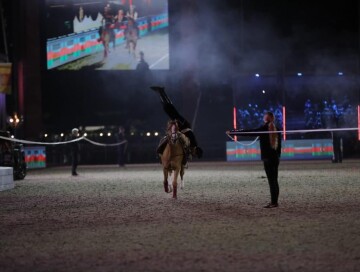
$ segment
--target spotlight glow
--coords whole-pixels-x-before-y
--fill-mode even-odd
[[[157,132],[154,133],[155,136],[159,136],[159,133]]]
[[[300,71],[299,73],[298,71],[297,76],[301,77],[303,75]]]
[[[338,72],[339,77],[340,76],[343,76],[345,74],[342,72]]]
[[[151,136],[151,134],[152,133],[148,132],[147,131],[146,136],[150,137],[148,136]]]
[[[14,135],[11,135],[11,138],[14,139]]]
[[[87,134],[88,133],[84,133],[83,137],[84,135],[86,138]]]
[[[260,77],[260,74],[256,73],[255,76],[256,77]]]
[[[10,123],[13,123],[14,121],[13,117],[12,119],[11,117],[9,120]]]
[[[44,134],[44,137],[47,138],[48,136],[48,134]]]
[[[103,133],[100,133],[100,137],[103,137]]]
[[[107,135],[108,136],[110,137],[111,135],[110,131]]]
[[[64,133],[61,133],[60,136],[63,137],[64,137]]]
[[[264,90],[262,90],[262,93],[265,94],[267,92]]]

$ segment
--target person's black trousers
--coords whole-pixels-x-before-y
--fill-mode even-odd
[[[189,128],[191,127],[189,122],[182,116],[179,113],[176,109],[173,104],[168,103],[164,103],[163,106],[164,110],[171,120],[177,120],[179,123],[179,125],[184,126]]]
[[[76,174],[77,173],[76,169],[77,171],[78,161],[78,153],[76,152],[72,152],[72,174]]]
[[[125,164],[126,159],[125,152],[125,147],[123,144],[119,146],[118,149],[118,162],[119,166],[124,166]]]
[[[333,135],[333,150],[334,154],[333,158],[333,162],[342,162],[342,158],[341,143],[341,137],[337,136],[338,135]]]
[[[279,164],[280,162],[278,157],[274,155],[274,158],[263,160],[264,166],[268,181],[270,189],[271,199],[271,203],[274,204],[278,204],[279,191],[278,176],[278,170]]]

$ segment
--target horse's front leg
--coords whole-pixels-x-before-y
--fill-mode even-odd
[[[169,193],[168,177],[168,171],[165,166],[163,169],[164,179],[164,183],[163,181],[164,187],[164,189],[166,193]]]
[[[175,169],[173,175],[174,175],[173,178],[173,198],[175,198],[176,200],[177,196],[177,180],[179,173],[179,169]]]

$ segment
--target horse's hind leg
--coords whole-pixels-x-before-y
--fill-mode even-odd
[[[184,182],[183,178],[184,174],[184,166],[183,165],[181,166],[180,175],[181,180],[180,187],[182,189],[184,189]]]
[[[106,42],[104,42],[104,59],[106,59],[108,55],[108,46]]]

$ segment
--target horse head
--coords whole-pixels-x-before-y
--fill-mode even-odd
[[[179,138],[178,134],[179,130],[179,129],[178,125],[176,121],[169,121],[167,129],[167,133],[169,140],[170,143],[171,141],[171,144],[175,144]]]

